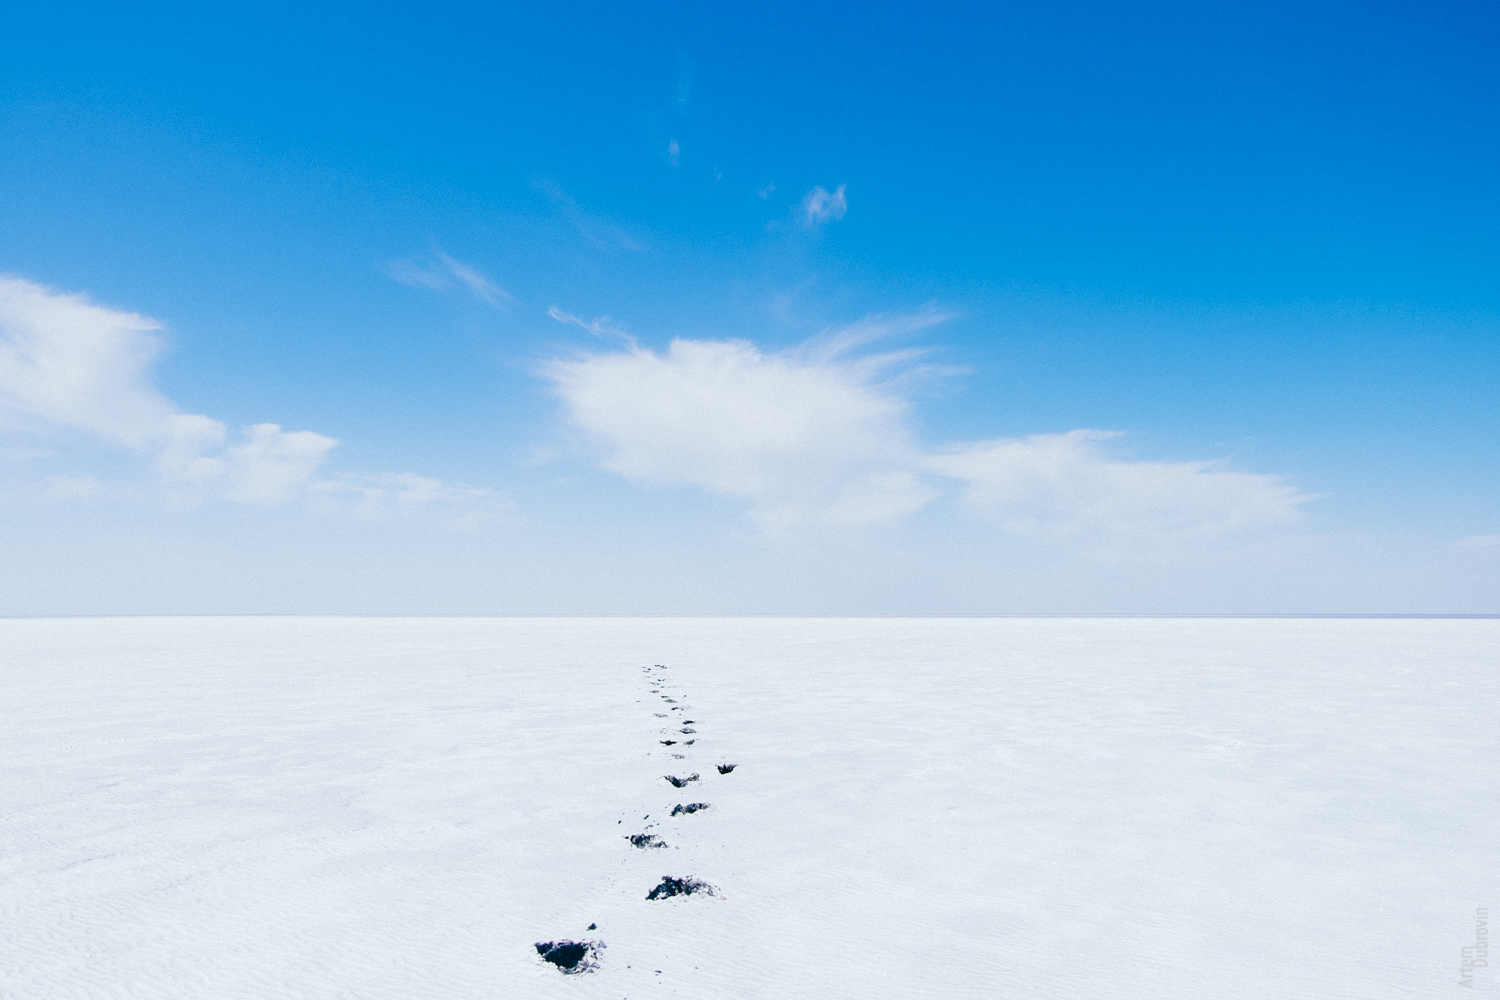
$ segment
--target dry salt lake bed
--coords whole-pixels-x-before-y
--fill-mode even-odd
[[[1476,945],[1476,909],[1500,907],[1500,621],[1401,619],[476,619],[135,618],[0,621],[0,997],[45,1000],[80,998],[893,998],[1405,998],[1494,994],[1495,976],[1482,966],[1462,988],[1461,949]]]

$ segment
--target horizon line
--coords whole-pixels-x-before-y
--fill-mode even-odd
[[[1423,613],[1243,612],[963,612],[863,614],[773,612],[753,613],[349,613],[281,612],[167,613],[131,613],[0,615],[0,621],[104,619],[185,618],[321,618],[344,619],[657,619],[984,619],[1314,619],[1425,620],[1500,620],[1500,613]]]

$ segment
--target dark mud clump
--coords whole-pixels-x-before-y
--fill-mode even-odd
[[[680,804],[675,806],[670,815],[675,816],[681,814],[692,814],[698,811],[709,809],[709,803],[701,803]]]
[[[682,895],[702,894],[711,896],[715,894],[713,886],[689,876],[685,878],[677,878],[669,876],[663,876],[661,883],[650,892],[646,898],[650,900],[662,899]]]
[[[660,743],[665,746],[671,746],[676,745],[677,741],[673,740],[661,740]]]
[[[730,763],[732,764],[723,764],[717,765],[718,772],[722,775],[730,774],[739,765]]]
[[[692,728],[685,728],[680,728],[679,732],[683,734],[695,734],[696,730]]]
[[[645,849],[654,849],[665,848],[669,846],[656,835],[652,834],[640,833],[642,834],[631,835],[626,838],[634,847]]]
[[[676,788],[681,788],[691,782],[700,780],[700,776],[696,773],[684,778],[679,778],[673,775],[664,775],[665,779]]]
[[[555,941],[537,942],[534,946],[543,960],[555,965],[565,974],[575,974],[587,971],[597,966],[597,952],[605,946],[602,942],[592,941],[577,942],[565,940]]]

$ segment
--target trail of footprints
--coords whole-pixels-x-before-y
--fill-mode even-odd
[[[668,668],[660,663],[643,669],[652,691],[668,711],[652,713],[656,719],[667,720],[658,740],[672,759],[685,760],[687,756],[672,749],[693,747],[697,742],[696,720],[685,718],[687,709],[667,694],[668,685],[663,672]],[[577,974],[597,969],[605,943],[600,940],[558,940],[537,942],[533,945],[542,960],[555,966],[564,974]],[[716,895],[715,887],[690,875],[676,876],[667,874],[644,897],[650,901],[690,895]],[[648,832],[658,824],[648,823],[645,830],[624,836],[631,848],[645,850],[665,849],[671,846],[657,834]],[[669,817],[689,816],[711,808],[708,802],[689,802],[674,804]],[[662,778],[674,788],[681,790],[702,782],[700,773],[683,775],[667,774]],[[734,763],[718,763],[715,768],[720,776],[730,775],[738,765]],[[592,922],[587,929],[593,931],[599,929]],[[641,819],[651,819],[648,812]]]

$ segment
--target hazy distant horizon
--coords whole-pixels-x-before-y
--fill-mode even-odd
[[[296,614],[286,613],[196,614],[148,613],[117,615],[0,615],[0,620],[34,621],[39,620],[182,618],[226,618],[429,619],[686,619],[871,619],[875,620],[926,619],[1177,619],[1194,620],[1275,619],[1455,620],[1498,620],[1500,614],[1439,613],[1435,614],[1388,613],[1111,613],[1021,612],[900,614],[713,613],[697,614],[640,613],[634,614],[547,613],[519,614],[463,614],[441,613],[419,614],[327,614],[309,612]]]

